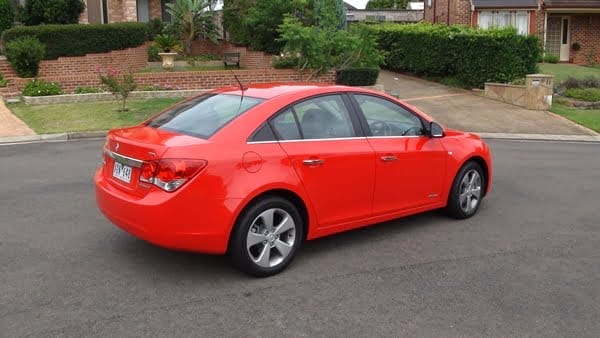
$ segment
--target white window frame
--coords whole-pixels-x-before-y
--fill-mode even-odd
[[[521,35],[525,35],[529,34],[530,20],[530,14],[528,10],[479,10],[478,15],[477,24],[479,28],[484,29],[493,28],[491,27],[497,28],[512,27],[516,28]],[[487,26],[482,26],[482,22],[481,20],[483,16],[487,16],[489,18],[491,14],[491,23]],[[518,20],[519,16],[526,17],[526,24],[523,28],[518,26]],[[509,15],[509,21],[508,25],[500,22],[501,18],[507,16],[505,15]]]

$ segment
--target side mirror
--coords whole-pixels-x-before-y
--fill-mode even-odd
[[[429,135],[434,138],[439,138],[444,137],[444,130],[438,123],[434,122],[430,122],[429,127]]]

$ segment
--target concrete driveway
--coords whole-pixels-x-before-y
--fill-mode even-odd
[[[549,112],[528,110],[517,106],[485,98],[482,93],[447,87],[440,84],[384,70],[380,72],[378,83],[384,85],[386,91],[419,108],[447,127],[473,132],[488,133],[531,134],[562,135],[598,135],[592,131],[582,127],[560,116]]]

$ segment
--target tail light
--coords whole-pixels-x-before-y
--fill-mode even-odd
[[[176,190],[202,170],[208,163],[204,160],[176,159],[162,159],[158,161],[147,161],[142,164],[139,180],[143,182],[150,183],[168,192],[171,192]]]

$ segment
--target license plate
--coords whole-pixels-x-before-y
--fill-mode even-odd
[[[132,168],[129,166],[122,164],[118,162],[114,162],[113,173],[113,177],[117,178],[118,179],[127,183],[130,183],[131,179]]]

